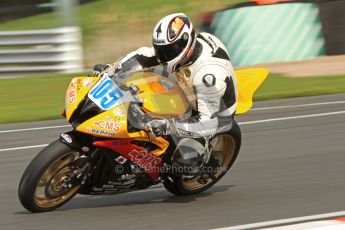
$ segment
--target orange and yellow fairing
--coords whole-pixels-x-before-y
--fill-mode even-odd
[[[67,89],[65,103],[65,109],[66,117],[67,121],[69,121],[73,113],[76,109],[81,101],[85,98],[89,91],[96,83],[100,78],[101,77],[76,77],[74,78],[73,78],[69,85]]]
[[[156,74],[149,72],[138,72],[129,77],[125,84],[128,86],[131,84],[138,86],[141,91],[136,97],[143,100],[143,105],[142,109],[148,113],[153,117],[160,118],[175,118],[183,116],[189,109],[189,105],[181,90],[172,82]],[[144,131],[128,132],[127,125],[127,113],[130,102],[126,102],[103,112],[87,120],[76,127],[76,130],[85,133],[98,137],[121,139],[133,139],[145,141],[150,141],[158,146],[158,148],[152,152],[157,155],[163,154],[170,144],[163,137],[157,137],[150,135]],[[79,103],[85,98],[90,90],[97,82],[101,78],[97,77],[76,77],[71,81],[66,94],[66,118],[69,121],[73,113],[78,107]]]
[[[138,72],[131,75],[126,82],[126,86],[132,84],[137,85],[141,92],[136,96],[143,101],[143,105],[142,109],[153,117],[158,118],[179,118],[184,116],[190,109],[189,104],[181,89],[176,86],[173,82],[157,74],[150,72]],[[145,141],[150,141],[157,145],[159,149],[152,151],[157,155],[163,154],[170,144],[162,137],[149,136],[145,131],[128,132],[127,126],[128,124],[127,117],[127,113],[130,102],[126,102],[90,118],[76,127],[76,130],[85,133],[98,137],[120,139],[133,139]],[[252,99],[254,93],[266,78],[269,70],[257,68],[249,69],[237,70],[236,73],[238,88],[238,104],[236,114],[243,114],[250,110],[253,104]],[[65,106],[67,122],[69,121],[73,113],[78,107],[79,103],[85,98],[92,87],[96,84],[100,77],[76,77],[71,82],[67,90]]]

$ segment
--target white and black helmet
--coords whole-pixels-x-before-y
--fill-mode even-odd
[[[163,18],[158,22],[154,28],[153,33],[152,41],[154,50],[158,60],[162,64],[167,65],[168,70],[174,71],[182,65],[189,57],[192,53],[195,45],[195,32],[192,24],[189,19],[185,14],[181,13],[176,13],[167,16]]]

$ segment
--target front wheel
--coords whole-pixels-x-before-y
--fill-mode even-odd
[[[79,153],[57,139],[44,149],[33,159],[24,172],[19,185],[18,194],[21,204],[28,210],[32,212],[45,212],[53,210],[59,207],[75,196],[80,186],[77,184],[66,186],[68,179],[75,168],[73,165],[73,161],[79,156]]]
[[[231,167],[235,161],[240,150],[241,142],[241,132],[240,128],[236,122],[234,121],[233,127],[230,131],[223,133],[216,134],[211,140],[212,149],[211,156],[218,161],[219,166],[216,171],[213,178],[210,177],[202,180],[202,184],[200,180],[191,180],[193,181],[185,180],[185,175],[170,175],[163,183],[164,187],[170,192],[176,195],[192,195],[200,193],[206,190],[212,186],[223,177],[226,173]]]

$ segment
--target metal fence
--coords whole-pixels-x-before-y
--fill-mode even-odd
[[[83,67],[82,60],[81,33],[79,27],[61,27],[61,28],[42,30],[18,31],[0,32],[0,77],[7,77],[57,71],[60,72],[69,72],[71,73],[80,71]]]

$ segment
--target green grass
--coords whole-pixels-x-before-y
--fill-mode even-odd
[[[5,123],[23,121],[46,120],[59,118],[64,105],[64,94],[71,79],[71,75],[54,75],[28,78],[8,79],[0,79],[0,123]]]
[[[144,18],[152,22],[156,22],[158,18],[169,13],[182,12],[195,16],[195,15],[203,12],[207,12],[224,8],[242,2],[246,2],[246,0],[213,0],[211,4],[205,4],[205,0],[176,0],[172,1],[152,0],[139,1],[135,0],[100,0],[75,7],[75,12],[78,17],[79,14],[79,22],[84,32],[90,32],[89,29],[98,24],[101,24],[114,27],[114,22],[122,23],[125,22],[129,22],[137,18]],[[14,30],[37,29],[44,29],[59,26],[60,22],[59,17],[56,13],[45,13],[38,15],[24,18],[0,24],[0,30]]]
[[[282,75],[276,74],[270,74],[267,79],[255,94],[254,100],[264,100],[295,97],[308,96],[320,95],[340,93],[345,93],[345,75],[341,76],[299,77],[287,77]]]
[[[246,1],[244,0],[214,0],[210,3],[203,0],[177,0],[173,1],[151,0],[142,1],[132,0],[101,0],[75,7],[76,12],[79,16],[78,23],[82,29],[84,54],[86,66],[91,66],[95,63],[106,63],[134,48],[149,44],[151,30],[158,19],[170,13],[179,12],[184,12],[190,16],[197,27],[199,20],[200,13],[224,8],[230,5]],[[0,79],[0,123],[41,120],[61,118],[60,114],[64,105],[64,94],[72,75],[54,74],[45,76],[15,79]],[[262,100],[291,97],[315,95],[345,92],[345,76],[305,78],[290,78],[279,75],[271,75],[255,95],[255,100]],[[0,31],[34,29],[45,29],[59,26],[59,19],[57,13],[47,13],[0,24]],[[121,43],[124,39],[127,43]],[[121,46],[120,50],[115,48]]]
[[[0,123],[4,123],[30,121],[62,118],[60,114],[63,108],[66,89],[71,79],[71,75],[61,74],[27,78],[9,79],[0,79]],[[339,93],[345,93],[345,76],[323,77],[307,77],[295,78],[285,77],[281,75],[271,74],[255,95],[255,100],[263,100],[293,97]]]
[[[243,2],[245,0],[212,0],[212,5],[203,0],[176,0],[172,1],[152,0],[139,1],[135,0],[99,0],[90,3],[75,7],[75,15],[78,16],[77,21],[82,31],[83,37],[83,46],[86,66],[92,66],[96,63],[107,63],[138,47],[145,45],[150,45],[151,32],[156,22],[162,17],[168,14],[178,12],[184,12],[191,17],[196,27],[198,27],[200,14],[202,13],[224,8],[236,3]],[[5,23],[0,24],[0,31],[14,30],[43,29],[57,27],[61,24],[58,13],[47,13],[34,16],[28,17]]]

